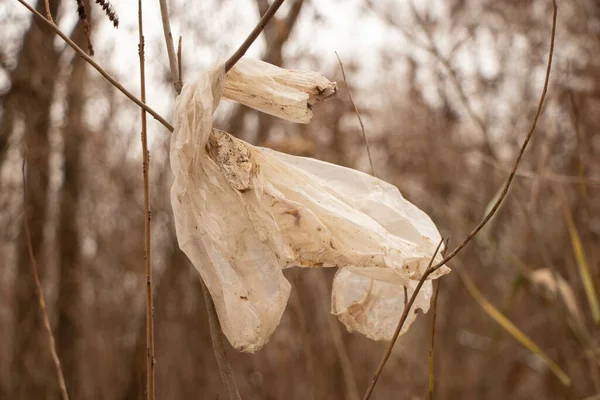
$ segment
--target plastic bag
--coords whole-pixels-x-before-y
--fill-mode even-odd
[[[337,86],[335,82],[331,82],[319,73],[306,71],[292,70],[287,70],[259,60],[250,58],[243,58],[228,72],[224,87],[223,97],[240,103],[255,109],[293,122],[308,123],[312,115],[312,107],[316,102],[325,100],[337,93]]]
[[[212,295],[223,331],[234,348],[253,353],[266,343],[279,323],[290,293],[290,287],[281,270],[290,267],[341,267],[334,283],[332,310],[349,329],[361,332],[375,339],[389,339],[389,326],[398,320],[398,306],[403,307],[403,286],[411,286],[423,273],[439,240],[439,233],[428,216],[403,198],[395,187],[361,172],[308,158],[296,157],[251,145],[212,127],[212,116],[224,88],[244,85],[237,81],[242,75],[226,76],[221,65],[204,73],[198,81],[185,85],[175,105],[175,129],[171,143],[171,165],[175,178],[171,195],[179,245],[200,273]],[[279,100],[287,102],[287,85],[273,90],[265,106],[267,112],[280,108]],[[308,116],[311,105],[306,98],[297,104],[291,120],[303,113]],[[300,91],[307,93],[322,84],[320,75],[315,74]],[[283,70],[278,82],[296,82],[297,71]],[[424,309],[428,306],[428,292],[424,290],[415,306]],[[369,317],[356,316],[356,308],[366,297],[370,303],[361,305]],[[450,271],[443,266],[429,278],[435,278]],[[245,86],[261,92],[260,85],[255,81]],[[253,61],[249,64],[255,69],[259,64]],[[240,68],[246,66],[242,58]]]

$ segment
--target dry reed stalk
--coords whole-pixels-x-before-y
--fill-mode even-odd
[[[149,188],[149,156],[147,136],[147,124],[146,111],[142,108],[141,113],[142,132],[141,136],[143,159],[144,203],[144,255],[146,279],[146,372],[147,376],[146,385],[146,395],[148,400],[154,400],[155,396],[155,359],[154,336],[154,311],[152,285],[153,281],[152,276],[151,251],[151,214]],[[145,104],[146,98],[145,71],[145,45],[143,31],[142,0],[138,0],[138,10],[139,52],[140,72],[141,99]]]

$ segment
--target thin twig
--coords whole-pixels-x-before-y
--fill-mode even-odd
[[[426,270],[420,280],[408,303],[397,327],[396,333],[398,333],[409,314],[405,311],[412,307],[418,293],[428,276],[445,264],[460,252],[486,224],[496,212],[506,196],[526,148],[532,137],[544,103],[548,88],[554,50],[557,15],[557,7],[556,0],[552,0],[553,11],[551,37],[549,54],[543,90],[540,97],[536,113],[534,119],[517,157],[501,194],[494,205],[480,223],[467,236],[452,252],[436,265]],[[390,354],[397,337],[395,334],[386,352],[364,397],[364,400],[369,399],[379,376]]]
[[[182,38],[183,37],[179,36],[178,45],[177,55],[178,67],[179,80],[182,84],[183,86],[182,64]]]
[[[438,279],[434,296],[433,301],[433,314],[432,319],[431,342],[429,352],[429,391],[428,396],[429,400],[433,400],[434,384],[434,353],[435,337],[435,333],[437,310],[437,303],[439,291],[441,283],[441,279]]]
[[[275,0],[268,9],[253,30],[246,39],[231,57],[226,61],[225,66],[225,71],[227,72],[244,56],[246,52],[252,44],[257,38],[282,4],[284,0]]]
[[[212,344],[222,381],[226,388],[229,400],[239,400],[241,399],[235,380],[234,375],[225,350],[223,339],[223,334],[220,325],[215,306],[209,291],[201,277],[200,278],[205,303],[208,313],[209,322]]]
[[[69,398],[61,365],[56,350],[55,340],[52,331],[46,307],[43,291],[41,285],[38,266],[34,256],[28,220],[27,205],[27,190],[26,167],[26,159],[24,156],[22,167],[23,189],[23,219],[27,245],[30,260],[36,289],[43,319],[44,326],[48,334],[48,339],[50,351],[57,373],[57,378],[62,400],[68,400]]]
[[[421,279],[414,290],[410,299],[404,309],[392,338],[381,361],[363,398],[363,400],[369,399],[375,386],[392,351],[395,343],[408,316],[409,311],[413,304],[421,288],[425,281],[425,279]],[[437,246],[430,260],[424,275],[431,273],[433,262],[443,242],[443,238]]]
[[[375,173],[371,153],[370,148],[367,137],[365,132],[364,125],[357,107],[353,99],[349,85],[347,81],[345,71],[341,60],[337,52],[335,52],[337,58],[339,63],[344,81],[346,85],[348,96],[353,106],[359,122],[360,123],[362,135],[365,142],[366,147],[371,169],[371,175],[375,177]]]
[[[534,119],[515,161],[511,171],[500,195],[494,205],[483,219],[452,252],[436,265],[432,269],[431,273],[438,269],[457,255],[486,224],[490,220],[502,203],[507,194],[511,184],[515,176],[521,160],[526,149],[533,135],[543,107],[549,84],[550,75],[554,51],[556,27],[557,15],[557,7],[556,0],[552,0],[553,10],[551,37],[550,47],[544,84]]]
[[[166,44],[173,84],[177,94],[180,94],[182,89],[182,82],[179,74],[178,63],[174,47],[169,17],[168,10],[167,0],[159,0],[163,30]]]
[[[424,47],[426,51],[430,52],[442,65],[446,70],[459,96],[461,102],[469,117],[475,124],[481,132],[484,137],[486,146],[491,155],[494,156],[493,150],[490,145],[489,140],[489,133],[486,125],[481,117],[476,114],[464,90],[455,70],[448,59],[442,55],[431,32],[427,27],[425,22],[417,10],[412,0],[408,2],[414,17],[425,34],[429,45]]]
[[[45,0],[45,4],[46,16],[47,20],[51,22],[51,23],[55,23],[54,22],[51,12],[49,2],[49,0]]]
[[[147,136],[147,123],[146,112],[143,108],[141,111],[141,119],[142,129],[141,136],[143,159],[144,205],[144,229],[145,243],[144,254],[146,278],[146,371],[147,375],[146,386],[146,390],[147,400],[154,400],[155,396],[155,361],[154,338],[154,312],[152,286],[153,281],[152,276],[151,251],[151,214],[149,188],[149,156]],[[140,66],[140,77],[141,99],[144,103],[146,99],[145,70],[145,41],[143,33],[143,23],[142,0],[138,0],[138,14],[139,46],[138,50]]]
[[[135,103],[150,114],[171,132],[174,130],[173,126],[149,106],[135,96],[126,89],[115,79],[101,67],[64,33],[52,22],[48,20],[41,14],[23,0],[16,0],[43,21],[87,62],[91,65],[107,80],[115,87]]]
[[[544,171],[543,175],[543,179],[553,182],[563,184],[580,184],[582,183],[591,186],[600,186],[600,177],[596,176],[575,176],[558,174],[552,171]],[[510,168],[504,166],[487,156],[480,154],[481,160],[499,170],[508,173],[510,172]],[[542,174],[529,170],[521,170],[516,172],[516,176],[529,179],[539,179]]]

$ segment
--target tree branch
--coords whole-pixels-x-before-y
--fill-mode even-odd
[[[557,7],[556,0],[552,0],[553,9],[552,24],[550,47],[543,89],[538,104],[536,113],[534,119],[520,150],[507,180],[499,197],[491,209],[483,219],[452,252],[436,265],[427,269],[421,278],[409,301],[407,306],[400,320],[394,336],[387,351],[378,367],[374,377],[362,400],[368,400],[391,352],[391,349],[395,343],[397,336],[408,315],[407,311],[413,304],[423,284],[429,275],[445,264],[457,255],[487,223],[496,212],[505,198],[518,168],[523,155],[534,133],[539,117],[541,113],[548,88],[554,50],[557,15]]]
[[[257,38],[282,4],[284,0],[275,0],[246,39],[242,44],[230,58],[226,61],[225,66],[225,71],[227,72],[244,56],[246,52],[252,44]]]
[[[173,126],[149,106],[131,93],[101,67],[64,33],[53,23],[45,18],[45,17],[23,0],[17,0],[32,13],[43,21],[57,34],[71,47],[87,62],[95,68],[101,75],[126,96],[140,107],[145,110],[157,120],[171,132],[174,130]]]

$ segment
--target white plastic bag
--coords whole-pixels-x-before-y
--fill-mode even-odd
[[[241,86],[242,75],[226,76],[221,65],[204,73],[198,81],[185,85],[175,105],[175,129],[171,144],[171,164],[175,179],[171,195],[179,245],[201,274],[213,298],[222,328],[230,343],[238,350],[253,352],[264,346],[278,325],[289,296],[290,287],[281,270],[291,266],[311,267],[334,266],[342,268],[334,281],[332,310],[350,330],[356,330],[375,339],[390,339],[390,327],[398,321],[398,306],[403,307],[403,286],[411,287],[422,275],[439,240],[439,233],[427,215],[405,200],[396,188],[378,179],[357,171],[308,158],[297,157],[250,145],[224,132],[212,128],[212,114],[218,104],[223,88]],[[285,82],[295,82],[299,72],[282,70],[279,80],[284,86],[273,89],[268,101],[261,103],[265,111],[281,110],[279,92],[283,90],[283,102],[288,99]],[[313,74],[299,91],[306,93],[323,83],[319,74]],[[308,98],[295,106],[291,120],[311,110]],[[428,306],[428,284],[415,306],[424,309]],[[356,315],[357,306],[367,297],[370,303],[361,306],[368,314],[367,319]],[[246,85],[247,90],[262,90],[255,80]],[[443,266],[429,278],[435,278],[450,271]],[[244,69],[246,58],[237,63]],[[260,65],[253,61],[249,64],[256,69]]]
[[[292,70],[287,70],[259,60],[250,58],[243,58],[228,72],[224,87],[223,97],[240,103],[255,109],[293,122],[308,123],[312,115],[312,107],[316,102],[325,100],[334,95],[337,90],[336,82],[331,82],[320,74],[315,72]]]

